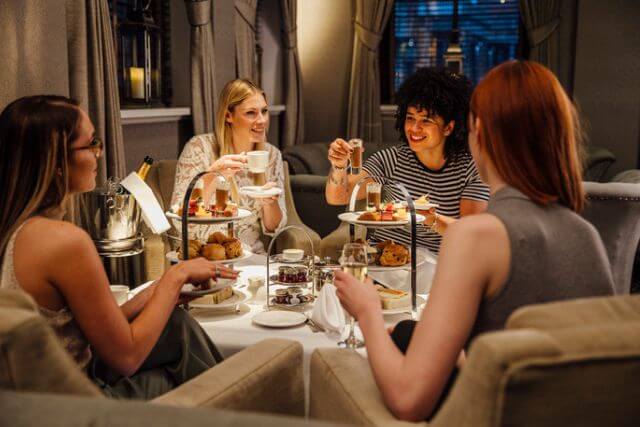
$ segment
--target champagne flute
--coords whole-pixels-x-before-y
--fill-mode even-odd
[[[352,275],[361,282],[364,282],[367,274],[367,253],[365,245],[360,243],[348,243],[344,245],[340,262],[343,271]],[[339,342],[338,347],[345,348],[355,349],[363,346],[364,342],[355,337],[355,319],[350,315],[350,329],[348,337],[343,341]]]

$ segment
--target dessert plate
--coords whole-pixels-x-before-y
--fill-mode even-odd
[[[246,186],[241,188],[240,189],[240,194],[245,195],[251,198],[266,198],[270,197],[279,196],[283,192],[281,188],[276,187],[272,187],[264,190],[262,186]]]
[[[189,302],[189,307],[203,309],[212,310],[227,309],[232,308],[247,301],[251,297],[246,293],[234,288],[232,297],[218,304],[214,304],[211,302],[207,302],[199,301],[199,299]]]
[[[253,215],[251,211],[242,208],[238,208],[237,216],[227,217],[223,216],[211,217],[206,217],[192,216],[188,217],[188,222],[196,224],[209,224],[223,222],[237,221],[242,219],[247,218]],[[165,214],[167,217],[175,221],[181,222],[181,216],[176,213],[172,211],[167,211]]]
[[[308,320],[304,314],[292,311],[287,311],[274,310],[270,311],[266,311],[256,314],[252,319],[253,323],[262,326],[274,328],[285,328],[297,326],[305,323]]]
[[[377,227],[381,228],[386,227],[395,227],[402,226],[406,225],[410,223],[410,216],[408,215],[407,219],[398,220],[392,221],[382,221],[360,220],[357,218],[364,212],[344,212],[337,215],[340,220],[351,224],[362,225],[370,227]],[[422,215],[416,213],[416,219],[418,223],[424,222],[426,218]]]
[[[211,260],[209,261],[215,264],[227,264],[236,262],[244,260],[252,256],[254,254],[243,245],[243,255],[238,257],[229,259],[221,260]],[[177,251],[171,251],[166,253],[165,257],[173,264],[181,262],[182,260],[178,258],[178,255]]]
[[[416,210],[428,210],[432,208],[436,208],[440,206],[438,204],[429,202],[424,204],[418,203],[415,200],[414,202],[414,206]]]

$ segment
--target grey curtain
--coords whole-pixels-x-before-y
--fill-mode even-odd
[[[191,64],[191,109],[195,134],[213,133],[215,126],[215,115],[217,100],[217,93],[215,81],[214,44],[212,21],[212,6],[210,0],[184,0],[191,27],[191,42],[190,46]]]
[[[258,0],[235,0],[235,32],[236,54],[236,69],[238,78],[246,78],[250,79],[257,84],[259,84],[259,76],[256,57],[256,24],[257,6]]]
[[[106,0],[3,0],[0,9],[0,54],[4,64],[0,69],[0,108],[18,97],[39,94],[59,94],[76,98],[93,121],[97,134],[105,141],[105,155],[101,158],[98,181],[102,181],[108,176],[124,177],[125,171],[124,151],[120,115],[114,45]]]
[[[557,74],[558,68],[558,43],[559,41],[558,30],[560,23],[560,17],[559,13],[561,0],[520,0],[520,9],[523,21],[526,29],[530,50],[529,59],[539,62],[549,68]]]
[[[296,22],[297,8],[297,0],[281,0],[282,20],[282,38],[285,51],[284,80],[285,92],[285,103],[286,107],[284,116],[283,133],[283,147],[287,147],[304,142],[304,120],[301,72],[297,44],[297,26]]]
[[[355,35],[354,39],[348,112],[348,124],[347,134],[351,137],[360,137],[366,142],[382,143],[382,135],[380,105],[380,81],[378,47],[393,6],[393,0],[355,0],[356,7],[354,25]]]

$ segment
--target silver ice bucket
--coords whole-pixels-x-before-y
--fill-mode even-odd
[[[81,211],[82,226],[91,236],[95,242],[113,242],[112,250],[121,250],[126,248],[126,244],[137,237],[140,222],[141,212],[139,205],[131,194],[108,194],[99,189],[83,194],[83,201]],[[118,246],[118,242],[125,244]]]

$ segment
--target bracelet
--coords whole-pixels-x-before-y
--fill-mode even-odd
[[[332,164],[332,168],[337,171],[344,171],[346,168],[346,166],[342,167],[337,166],[333,165]]]
[[[430,224],[429,231],[436,233],[437,233],[437,226],[439,215],[436,211],[434,214],[434,219],[432,223]]]

